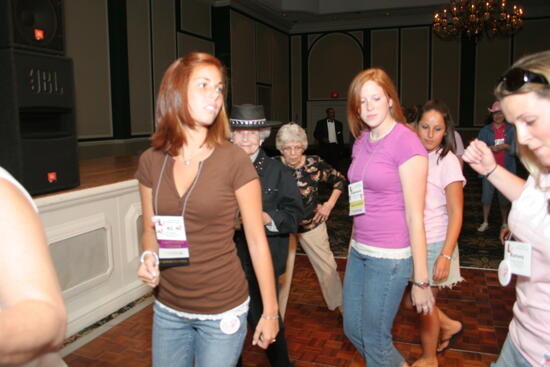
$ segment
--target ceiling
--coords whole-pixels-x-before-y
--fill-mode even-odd
[[[423,24],[431,23],[434,10],[438,10],[449,4],[449,0],[213,0],[218,6],[231,5],[244,8],[252,12],[257,11],[264,15],[268,15],[271,20],[283,25],[291,33],[314,29],[330,28],[334,29],[345,28],[355,25],[359,28],[366,25],[370,27],[380,27],[396,25]],[[549,8],[550,0],[510,0],[509,3],[523,5],[526,10],[526,17],[532,17],[541,16],[539,8]],[[548,10],[543,12],[548,14]]]

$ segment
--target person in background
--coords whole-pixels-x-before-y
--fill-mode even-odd
[[[231,132],[231,141],[238,146],[243,149],[253,163],[259,176],[262,188],[262,216],[274,267],[277,292],[278,294],[278,279],[286,270],[286,265],[289,247],[289,234],[297,232],[299,223],[303,215],[303,205],[295,180],[289,168],[285,166],[278,160],[268,157],[261,146],[270,133],[271,127],[278,126],[280,122],[266,121],[263,105],[242,104],[233,106],[230,117]],[[247,319],[251,329],[255,329],[261,317],[263,308],[260,290],[254,271],[244,231],[240,229],[235,232],[234,239],[242,266],[248,281],[250,300],[249,310]],[[275,342],[266,349],[266,354],[271,366],[284,367],[292,366],[289,358],[283,323],[279,314],[279,332]],[[243,364],[240,359],[238,366]]]
[[[433,312],[434,300],[430,287],[426,253],[426,238],[424,228],[424,206],[428,166],[427,153],[415,132],[406,126],[395,87],[386,72],[376,67],[359,72],[350,84],[348,95],[348,120],[351,131],[357,139],[353,146],[352,163],[348,171],[349,191],[355,194],[349,208],[357,208],[353,221],[351,245],[344,281],[344,332],[365,359],[368,366],[409,366],[393,344],[391,329],[405,290],[412,273],[414,281],[412,288],[412,302],[419,313],[428,314]]]
[[[508,223],[516,241],[520,242],[523,249],[529,249],[530,261],[526,265],[530,275],[517,275],[516,284],[516,301],[513,307],[513,317],[509,327],[509,332],[498,359],[492,366],[503,367],[547,366],[550,362],[550,269],[550,82],[550,50],[522,57],[517,61],[504,73],[495,89],[495,94],[500,103],[507,121],[516,127],[520,158],[530,174],[526,182],[498,163],[490,147],[482,140],[475,140],[468,146],[463,159],[477,172],[482,175],[513,203],[508,219]],[[504,261],[499,269],[499,277],[505,285],[509,279],[505,270],[514,270],[508,261]],[[512,255],[518,258],[517,245],[514,249],[508,248]]]
[[[37,209],[29,194],[7,171],[0,167],[0,231],[2,238],[0,245],[2,252],[0,263],[3,273],[0,285],[0,365],[18,366],[24,364],[29,367],[51,367],[66,366],[56,352],[62,347],[65,334],[67,318],[65,307],[43,228],[37,213]]]
[[[283,163],[291,168],[299,189],[304,207],[304,217],[300,223],[298,237],[299,242],[309,259],[319,280],[322,293],[329,310],[338,310],[341,314],[342,302],[342,284],[337,270],[337,266],[330,246],[326,223],[339,197],[346,186],[346,181],[343,175],[324,161],[318,155],[307,156],[303,153],[308,147],[307,136],[304,129],[295,123],[289,123],[282,126],[279,130],[276,137],[276,147],[283,155],[279,158]],[[331,193],[329,199],[323,203],[319,203],[319,187],[323,182],[331,186]]]
[[[192,366],[200,367],[221,366],[235,366],[241,352],[246,332],[246,320],[249,302],[247,282],[239,260],[233,238],[237,211],[241,216],[252,261],[262,297],[263,311],[252,338],[252,343],[265,349],[276,340],[279,325],[274,273],[263,222],[261,188],[257,173],[250,159],[242,149],[228,142],[229,126],[224,106],[226,75],[221,62],[213,56],[205,53],[191,53],[171,63],[162,80],[157,101],[156,130],[152,138],[152,146],[141,155],[136,175],[138,180],[143,214],[142,256],[138,276],[144,283],[154,288],[156,299],[154,306],[152,354],[153,367]]]
[[[422,106],[423,105],[413,105],[409,107],[405,107],[403,110],[403,113],[407,126],[413,130],[414,131],[416,131],[417,124],[419,120],[420,110],[421,112]]]
[[[316,140],[319,147],[319,153],[322,158],[333,167],[338,167],[340,160],[345,153],[345,149],[343,137],[343,123],[335,119],[335,112],[334,108],[330,107],[326,109],[326,118],[317,121],[314,133],[314,137]]]
[[[436,100],[430,100],[425,103],[421,110],[417,131],[423,145],[428,152],[428,176],[424,215],[424,224],[428,246],[428,272],[430,279],[430,284],[435,300],[439,288],[446,287],[452,288],[455,284],[463,280],[460,274],[459,254],[457,241],[460,234],[463,218],[463,205],[464,201],[463,188],[465,181],[460,163],[453,151],[455,145],[454,138],[454,123],[449,110],[445,104]],[[441,353],[451,347],[453,343],[463,330],[462,323],[452,319],[435,305],[433,312],[425,315],[421,315],[421,332],[422,356],[412,365],[418,367],[438,366],[437,353]]]
[[[501,110],[501,106],[499,101],[495,101],[489,109],[493,121],[481,129],[477,138],[489,146],[495,157],[496,162],[504,167],[509,171],[516,174],[516,163],[515,156],[517,151],[516,144],[516,135],[515,128],[510,124],[506,122],[504,115]],[[483,222],[478,228],[479,233],[487,230],[489,226],[488,221],[495,188],[488,180],[482,177],[482,200]],[[506,226],[507,219],[510,203],[499,190],[497,193],[502,222],[502,227]]]

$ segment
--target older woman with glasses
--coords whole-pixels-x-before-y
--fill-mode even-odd
[[[522,57],[502,77],[495,90],[495,94],[501,103],[502,110],[507,120],[516,127],[521,160],[531,174],[526,182],[496,163],[490,148],[481,140],[474,140],[466,150],[464,159],[476,171],[482,175],[513,203],[508,219],[509,227],[517,241],[506,243],[505,256],[499,267],[499,279],[502,285],[508,285],[512,273],[517,274],[516,289],[517,298],[513,308],[514,315],[509,327],[509,333],[495,366],[541,366],[550,364],[550,179],[550,83],[550,50]]]
[[[304,217],[300,223],[298,237],[299,243],[306,253],[314,269],[319,280],[323,296],[330,310],[338,309],[341,313],[342,301],[342,284],[337,270],[337,266],[330,246],[326,224],[332,210],[346,185],[346,180],[343,175],[316,155],[306,156],[304,152],[308,145],[307,136],[303,128],[293,122],[282,126],[279,130],[276,137],[276,147],[282,154],[281,161],[291,168],[296,179],[304,207]],[[322,182],[332,186],[332,191],[328,200],[323,203],[319,203],[319,187]]]

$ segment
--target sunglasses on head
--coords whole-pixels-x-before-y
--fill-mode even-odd
[[[536,73],[526,70],[519,68],[512,68],[505,74],[500,78],[500,82],[504,83],[504,86],[507,91],[512,92],[516,91],[521,88],[524,84],[529,83],[534,83],[546,85],[549,85],[548,81],[544,75]]]

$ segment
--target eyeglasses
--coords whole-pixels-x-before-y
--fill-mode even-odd
[[[526,70],[519,68],[514,68],[510,70],[500,78],[500,82],[504,83],[505,89],[510,92],[514,92],[521,88],[524,84],[529,83],[534,83],[546,85],[549,85],[548,81],[544,75],[536,73]]]
[[[291,151],[300,152],[304,150],[305,149],[301,146],[285,146],[281,149],[285,152],[293,152]]]

